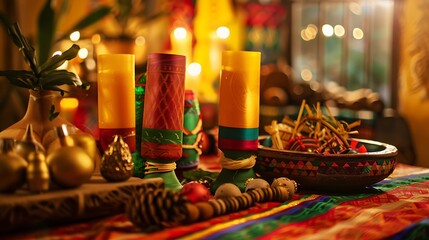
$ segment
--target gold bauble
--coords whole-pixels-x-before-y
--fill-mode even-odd
[[[28,157],[27,178],[27,182],[28,188],[31,192],[35,192],[37,193],[47,191],[49,190],[49,181],[50,183],[49,170],[46,161],[44,153],[40,151],[35,152],[31,152]]]
[[[91,135],[84,133],[72,133],[72,134],[55,139],[48,147],[47,151],[48,155],[62,147],[62,145],[61,141],[66,141],[66,145],[69,146],[74,146],[82,148],[90,157],[94,162],[94,167],[100,168],[99,167],[100,161],[101,158],[100,153],[97,147],[97,144],[95,140]]]
[[[27,161],[28,161],[28,157],[30,153],[37,151],[45,151],[45,150],[41,143],[37,141],[35,137],[34,136],[33,129],[31,124],[28,124],[26,130],[26,131],[22,139],[16,142],[15,148],[15,152],[25,159]]]
[[[61,147],[48,154],[46,161],[48,165],[50,177],[56,183],[61,186],[70,188],[77,187],[90,180],[93,173],[95,165],[93,159],[89,156],[87,152],[80,147],[74,146],[74,141],[67,141],[71,139],[68,135],[67,126],[63,125],[55,129],[61,145]]]
[[[52,180],[59,185],[63,187],[72,188],[80,186],[84,183],[88,182],[92,175],[94,170],[94,162],[89,156],[82,148],[73,146],[66,146],[59,149],[48,155],[46,160],[48,165],[50,175]]]
[[[132,160],[132,156],[127,143],[123,141],[122,137],[116,134],[112,143],[108,147],[103,155],[100,170],[101,175],[108,181],[116,182],[128,180],[133,174],[134,165]]]
[[[15,140],[10,138],[5,138],[0,140],[0,149],[2,150],[0,154],[0,192],[13,192],[20,187],[25,184],[27,163],[21,156],[14,152]]]
[[[76,134],[70,135],[73,139],[76,146],[80,147],[85,150],[88,155],[93,159],[95,168],[98,169],[100,166],[101,156],[95,140],[91,135],[83,133],[78,133],[80,134]]]

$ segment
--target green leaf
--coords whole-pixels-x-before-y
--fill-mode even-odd
[[[8,30],[13,42],[19,49],[23,55],[26,62],[28,64],[35,74],[37,74],[37,62],[34,48],[29,44],[27,40],[22,33],[20,29],[20,27],[18,23],[14,23],[14,24],[10,26]]]
[[[39,48],[38,49],[38,58],[39,62],[43,63],[47,60],[54,42],[54,38],[56,30],[55,13],[52,7],[51,0],[47,0],[44,6],[39,15],[38,22],[38,27],[37,40]]]
[[[60,66],[66,61],[75,58],[80,48],[78,45],[74,44],[67,50],[65,51],[60,55],[57,55],[53,56],[46,61],[40,68],[40,75],[42,75],[49,71],[57,69]]]
[[[75,74],[66,70],[53,70],[46,75],[41,78],[40,83],[42,89],[47,89],[48,87],[64,85],[70,85],[79,86],[83,83],[82,82],[79,77]]]
[[[31,89],[35,88],[36,86],[35,82],[37,81],[34,75],[31,71],[19,70],[9,70],[7,71],[0,71],[0,76],[4,76],[9,80],[11,84],[21,87]]]
[[[11,76],[7,78],[10,82],[12,84],[16,86],[29,89],[33,89],[36,88],[32,84],[31,80],[28,80],[30,79],[15,76]]]
[[[69,92],[65,90],[60,88],[57,86],[49,86],[43,89],[45,90],[49,90],[56,91],[60,92],[61,96],[64,96],[64,93],[69,93]]]
[[[106,16],[111,13],[111,8],[108,6],[101,6],[96,9],[83,18],[66,33],[61,36],[58,40],[62,40],[68,37],[70,33],[81,30],[97,22]]]
[[[88,82],[84,81],[82,81],[82,85],[80,85],[80,88],[84,90],[89,90],[91,86]]]

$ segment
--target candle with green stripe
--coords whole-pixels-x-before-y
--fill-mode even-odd
[[[238,186],[243,192],[245,188],[245,183],[247,179],[256,177],[253,167],[255,163],[256,155],[258,147],[259,125],[259,102],[260,80],[260,68],[261,52],[239,51],[225,51],[222,55],[222,61],[219,100],[219,133],[218,146],[222,153],[221,159],[222,169],[218,177],[212,185],[211,189],[213,193],[222,183],[232,183]]]
[[[144,176],[144,169],[145,161],[141,155],[141,146],[142,130],[142,126],[144,107],[145,86],[146,84],[146,75],[145,73],[137,77],[135,83],[135,105],[136,111],[135,109],[136,119],[136,151],[132,154],[134,166],[134,171],[133,176],[143,178]]]
[[[152,53],[148,58],[148,65],[144,103],[144,107],[141,144],[141,156],[145,158],[145,178],[154,178],[159,177],[163,178],[166,188],[174,190],[179,190],[182,186],[175,175],[176,161],[180,159],[182,155],[182,150],[184,107],[184,86],[186,65],[184,56],[172,54]]]

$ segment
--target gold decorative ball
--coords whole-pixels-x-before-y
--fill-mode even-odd
[[[50,154],[46,158],[51,178],[54,182],[63,187],[72,188],[77,187],[89,181],[93,173],[94,169],[94,162],[88,154],[82,148],[74,146],[67,146],[58,149]]]
[[[26,182],[26,174],[27,162],[22,157],[15,153],[10,152],[8,153],[4,153],[0,154],[0,192],[13,192],[20,187]]]

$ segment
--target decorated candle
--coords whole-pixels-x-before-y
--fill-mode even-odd
[[[135,85],[135,96],[136,118],[136,151],[132,154],[133,158],[134,168],[134,173],[133,175],[140,178],[144,177],[144,160],[141,156],[141,147],[142,129],[142,125],[144,106],[145,87],[146,83],[146,75],[147,74],[143,73],[136,78]]]
[[[219,100],[219,131],[218,146],[223,154],[220,161],[223,169],[212,186],[213,193],[218,186],[226,182],[230,182],[236,184],[243,192],[245,185],[245,181],[249,178],[256,177],[253,168],[256,159],[256,152],[258,147],[259,123],[259,103],[260,81],[260,64],[261,56],[260,52],[238,51],[224,51],[222,55],[222,61]]]
[[[260,52],[230,51],[224,51],[222,57],[222,65],[220,86],[219,107],[219,149],[224,150],[247,150],[256,151],[258,146],[259,112],[259,98],[260,76]]]
[[[146,162],[145,171],[145,178],[162,177],[167,188],[174,189],[180,189],[181,185],[178,181],[174,171],[175,169],[175,162],[181,158],[182,154],[182,150],[184,106],[184,89],[186,65],[186,60],[185,56],[172,54],[154,53],[148,56],[146,87],[145,91],[143,121],[142,128],[141,151],[141,156],[145,158]]]
[[[193,90],[185,90],[184,120],[183,131],[182,157],[177,162],[177,169],[182,170],[187,170],[198,167],[199,162],[199,156],[202,152],[201,146],[202,130],[202,120],[199,106],[199,102],[195,95]]]
[[[98,56],[98,118],[100,138],[100,144],[103,150],[107,149],[108,145],[113,141],[115,135],[120,135],[127,144],[132,153],[135,149],[135,88],[135,57],[131,54],[104,54]]]

